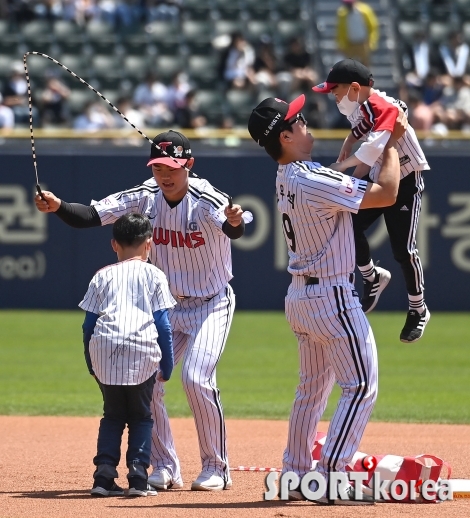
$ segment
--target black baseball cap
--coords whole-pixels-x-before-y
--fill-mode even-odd
[[[313,87],[312,90],[321,93],[330,93],[333,87],[337,86],[339,84],[351,84],[352,82],[356,82],[362,86],[373,86],[374,82],[372,73],[367,67],[358,61],[351,59],[345,59],[334,64],[327,77],[326,81]]]
[[[176,167],[175,161],[184,166],[188,159],[192,158],[190,142],[183,134],[173,130],[169,130],[156,136],[152,141],[159,146],[161,150],[152,145],[151,150],[150,158],[147,166],[157,163],[165,164],[166,165]],[[166,152],[165,155],[162,150]]]
[[[268,142],[274,137],[278,136],[282,130],[282,122],[291,118],[298,114],[302,109],[305,103],[305,95],[302,94],[290,103],[277,98],[268,98],[262,101],[251,113],[248,123],[248,130],[251,136],[261,147],[265,147]]]

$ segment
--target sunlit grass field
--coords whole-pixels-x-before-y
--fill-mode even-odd
[[[466,313],[434,313],[422,339],[414,344],[402,344],[398,338],[405,316],[401,313],[377,313],[369,315],[379,350],[379,397],[371,419],[380,421],[470,423],[470,315]],[[79,311],[18,311],[2,310],[0,316],[0,415],[99,415],[101,411],[101,397],[98,387],[87,371],[84,360],[81,328],[83,313]],[[245,418],[288,419],[298,377],[298,360],[296,342],[282,312],[254,312],[238,311],[235,316],[228,342],[217,370],[217,377],[226,416],[230,418]],[[177,367],[167,387],[166,404],[171,417],[190,415]],[[324,418],[329,418],[334,410],[340,391],[334,388]]]

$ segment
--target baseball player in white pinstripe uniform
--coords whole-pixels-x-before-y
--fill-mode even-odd
[[[150,406],[156,374],[161,382],[169,380],[173,367],[172,336],[167,311],[176,304],[170,293],[167,279],[162,271],[147,262],[153,229],[147,217],[130,212],[118,219],[113,226],[112,246],[117,254],[119,262],[99,270],[90,282],[86,295],[79,305],[87,313],[83,324],[85,356],[89,370],[99,383],[104,403],[97,444],[97,454],[93,460],[96,467],[91,496],[116,496],[124,494],[122,489],[113,482],[118,475],[116,468],[119,463],[122,434],[127,422],[129,431],[126,461],[128,468],[129,496],[141,496],[156,495],[156,491],[148,484],[147,470],[150,465],[151,438],[153,425]]]
[[[374,405],[377,393],[377,356],[374,336],[354,290],[353,277],[355,248],[351,215],[361,207],[386,206],[394,203],[399,185],[399,164],[395,141],[404,131],[404,123],[398,124],[384,150],[384,159],[375,185],[323,167],[310,159],[314,139],[307,129],[306,121],[301,112],[306,98],[302,95],[289,104],[274,98],[265,99],[252,112],[248,125],[251,136],[278,164],[276,193],[289,255],[288,271],[293,275],[285,302],[287,319],[298,340],[300,360],[300,379],[290,417],[288,442],[283,459],[283,472],[294,471],[300,478],[312,469],[312,451],[318,423],[327,404],[327,400],[335,381],[341,386],[342,394],[333,418],[317,469],[327,480],[330,472],[343,472],[357,449]],[[356,504],[371,503],[365,495],[361,501],[356,501],[351,486],[341,500],[331,502],[322,497],[319,502]],[[302,492],[290,490],[290,499],[303,499]]]
[[[182,361],[182,381],[195,421],[199,441],[202,471],[190,488],[194,490],[223,490],[232,486],[227,455],[224,416],[216,381],[216,367],[225,346],[235,307],[235,298],[229,282],[232,278],[230,239],[240,238],[244,232],[243,213],[239,205],[228,206],[228,198],[204,179],[190,177],[182,165],[191,168],[194,162],[188,139],[179,132],[171,131],[157,135],[153,141],[179,162],[165,156],[153,145],[148,165],[152,166],[153,178],[134,188],[111,195],[89,207],[65,203],[49,192],[43,192],[46,202],[37,196],[35,200],[38,209],[44,212],[55,212],[61,219],[75,226],[94,226],[112,223],[121,215],[131,211],[138,212],[148,216],[154,226],[150,260],[166,274],[172,294],[178,303],[170,312],[170,321],[172,326],[175,363]],[[157,381],[153,394],[152,413],[155,422],[152,437],[152,465],[154,469],[148,483],[160,489],[179,488],[183,486],[180,465],[176,452],[163,399],[163,385]]]
[[[424,282],[422,265],[416,246],[416,235],[424,185],[422,171],[428,170],[429,166],[412,127],[408,126],[405,133],[398,143],[400,162],[400,185],[396,203],[389,207],[360,210],[353,218],[356,247],[356,263],[363,277],[364,288],[361,302],[365,314],[374,309],[383,290],[388,284],[391,277],[390,272],[374,265],[365,232],[383,213],[395,260],[400,264],[404,277],[408,294],[409,308],[405,324],[400,334],[400,341],[410,343],[419,340],[431,315],[424,301]],[[334,64],[325,82],[312,88],[317,92],[334,94],[339,112],[346,115],[353,128],[343,145],[336,163],[329,165],[332,169],[343,172],[352,167],[356,167],[352,176],[376,182],[382,162],[382,151],[390,136],[399,108],[407,112],[406,104],[373,88],[373,78],[369,69],[359,62],[352,59],[346,59]],[[356,152],[351,155],[353,143],[363,141]]]

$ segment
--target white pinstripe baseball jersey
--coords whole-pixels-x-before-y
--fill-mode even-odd
[[[153,239],[150,260],[166,274],[171,292],[174,296],[208,297],[220,292],[232,278],[232,269],[230,239],[222,232],[222,226],[226,219],[224,209],[227,205],[227,197],[204,179],[189,177],[189,191],[176,207],[171,208],[153,178],[133,188],[109,196],[94,205],[101,219],[103,225],[112,223],[123,214],[134,211],[146,215],[153,224]]]
[[[288,246],[289,261],[288,270],[292,275],[306,275],[316,277],[329,277],[353,272],[355,267],[355,249],[350,212],[357,213],[368,183],[324,167],[314,162],[298,161],[279,166],[276,181],[277,207],[282,216],[283,229]]]
[[[352,133],[355,138],[364,142],[354,155],[372,168],[369,174],[372,181],[376,182],[381,168],[383,157],[383,149],[389,138],[389,134],[384,132],[392,132],[396,117],[396,107],[400,107],[406,114],[408,110],[406,104],[402,101],[386,95],[383,91],[374,90],[373,94],[348,117],[352,127]],[[416,136],[414,129],[409,124],[406,131],[398,141],[397,146],[400,162],[400,180],[414,171],[430,170],[430,168]]]
[[[153,313],[159,310],[173,307],[175,302],[169,291],[168,283],[164,273],[154,266],[138,259],[134,259],[116,263],[99,270],[92,279],[84,298],[78,305],[82,309],[99,315],[90,343],[90,356],[95,374],[101,383],[108,385],[137,385],[142,383],[156,372],[161,357],[161,352],[157,342],[158,333],[154,322]]]

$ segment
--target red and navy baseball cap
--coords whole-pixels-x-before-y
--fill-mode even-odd
[[[352,82],[356,82],[362,86],[373,86],[374,84],[373,76],[370,70],[364,65],[358,61],[351,59],[344,59],[344,60],[337,62],[331,69],[327,77],[326,81],[313,87],[312,90],[319,93],[330,93],[333,87],[337,86],[339,84],[351,84]]]
[[[159,163],[173,167],[177,167],[175,161],[184,167],[188,159],[192,158],[190,142],[183,134],[173,130],[169,130],[156,136],[152,141],[159,146],[161,150],[152,145],[151,150],[150,158],[147,166],[157,163]],[[165,155],[162,150],[166,152]]]
[[[282,122],[290,119],[297,115],[302,109],[305,103],[305,95],[302,94],[290,103],[277,98],[268,98],[262,101],[251,113],[248,123],[248,130],[251,136],[261,147],[265,147],[269,140],[280,135],[283,127]]]

